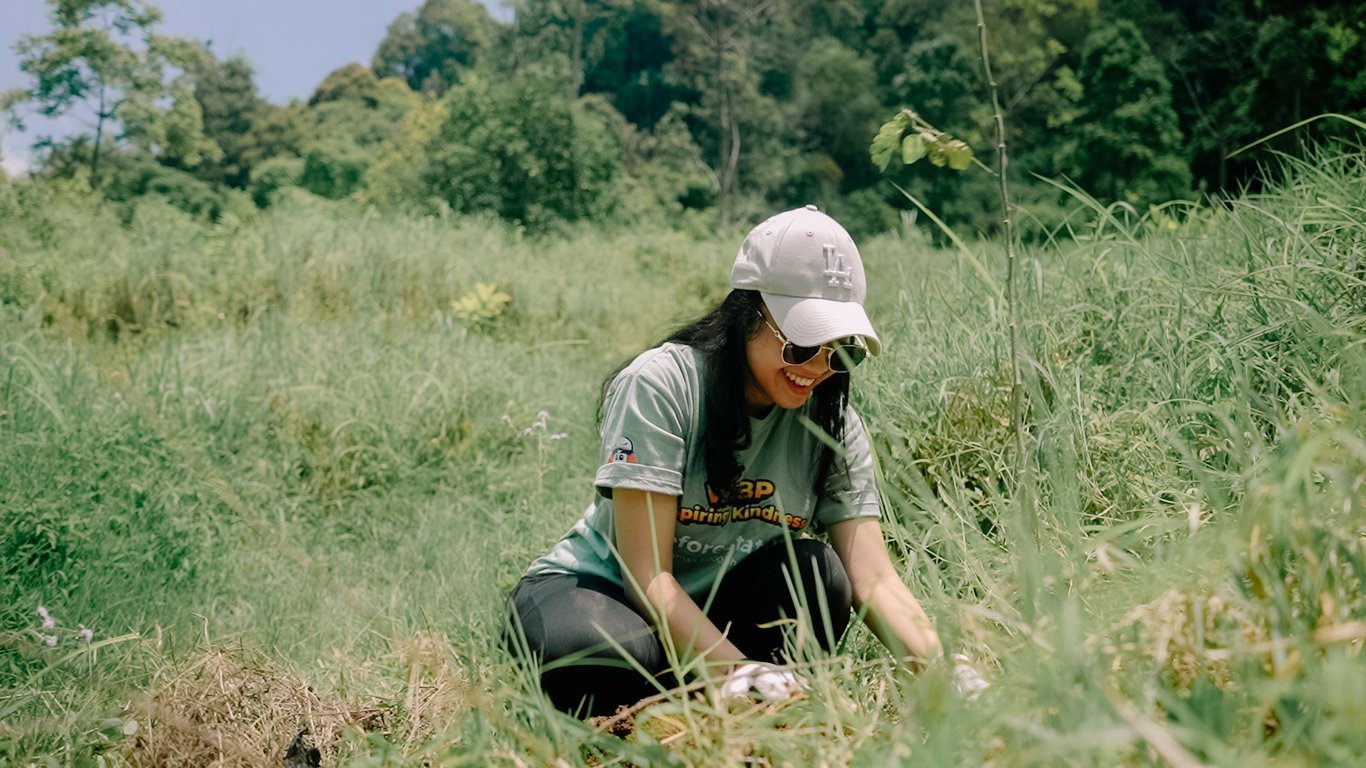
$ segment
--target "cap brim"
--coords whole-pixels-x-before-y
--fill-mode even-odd
[[[854,301],[836,301],[819,298],[791,297],[761,292],[761,297],[783,334],[793,343],[800,346],[817,346],[834,340],[851,336],[859,336],[865,339],[871,354],[876,355],[880,352],[880,342],[863,307]]]

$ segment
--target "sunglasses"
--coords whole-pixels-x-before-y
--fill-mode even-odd
[[[770,330],[782,343],[782,358],[785,363],[791,365],[801,365],[813,359],[824,350],[829,350],[828,364],[833,372],[847,372],[862,362],[868,354],[867,346],[859,336],[817,346],[799,346],[792,343],[759,311],[761,318]]]

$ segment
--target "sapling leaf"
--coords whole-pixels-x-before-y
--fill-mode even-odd
[[[963,141],[955,139],[949,142],[945,150],[948,167],[954,170],[961,171],[965,170],[971,166],[973,155],[971,148]]]
[[[909,165],[915,162],[926,155],[926,144],[920,136],[905,136],[901,142],[902,160],[904,164]]]
[[[883,124],[870,146],[870,158],[880,171],[885,171],[895,151],[900,143],[904,128],[901,120],[895,118]]]
[[[903,165],[910,165],[925,157],[936,167],[948,167],[957,171],[964,171],[973,164],[973,152],[966,142],[956,138],[952,134],[938,130],[910,110],[902,110],[884,123],[870,145],[870,156],[877,167],[885,172],[893,154],[899,146]]]

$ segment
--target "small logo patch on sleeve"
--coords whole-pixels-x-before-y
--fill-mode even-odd
[[[627,436],[620,436],[609,454],[608,459],[608,463],[617,462],[636,463],[637,460],[634,454],[633,443]]]

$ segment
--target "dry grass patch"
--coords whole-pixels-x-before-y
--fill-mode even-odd
[[[386,727],[387,709],[361,706],[344,700],[319,694],[305,681],[280,667],[258,652],[237,648],[212,647],[197,654],[188,664],[161,679],[146,698],[130,706],[131,714],[142,723],[128,753],[128,764],[134,768],[180,765],[210,768],[281,766],[290,745],[298,740],[305,753],[295,765],[329,764],[335,760],[336,746],[345,729],[376,730]],[[309,749],[317,749],[316,755],[308,756]]]
[[[404,641],[396,643],[395,659],[403,665],[405,676],[402,704],[391,726],[394,738],[406,751],[435,737],[475,704],[476,696],[462,668],[452,664],[449,639],[443,634],[427,630],[416,633]]]

